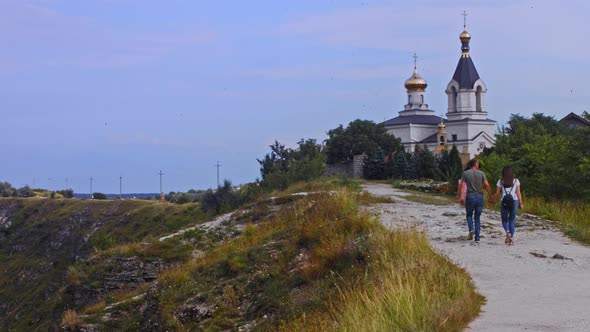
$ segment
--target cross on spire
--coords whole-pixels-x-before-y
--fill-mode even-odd
[[[417,67],[417,59],[418,57],[415,52],[413,56],[412,56],[414,59],[414,69],[418,68]]]
[[[464,10],[462,14],[460,15],[464,16],[464,29],[466,29],[466,19],[468,15],[466,11]]]

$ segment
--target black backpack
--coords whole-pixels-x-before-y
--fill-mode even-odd
[[[505,195],[501,201],[501,205],[502,207],[511,211],[514,207],[515,202],[513,197],[511,194],[512,190],[513,190],[515,185],[515,181],[513,181],[513,185],[508,193],[505,188],[503,183],[502,182],[502,187],[505,193]]]

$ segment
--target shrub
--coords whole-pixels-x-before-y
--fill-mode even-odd
[[[80,317],[78,313],[76,311],[72,310],[66,310],[63,315],[62,321],[61,322],[61,326],[65,329],[72,331],[76,331],[80,326],[82,322]]]
[[[73,189],[70,188],[70,189],[61,190],[57,191],[57,193],[62,195],[65,198],[72,198],[74,197],[74,193]]]
[[[92,197],[93,199],[102,200],[106,200],[107,198],[107,197],[104,193],[96,192],[94,193],[93,193]]]
[[[0,182],[0,197],[11,197],[15,195],[16,189],[8,182]]]
[[[205,193],[201,199],[201,207],[203,211],[208,212],[213,212],[217,214],[224,212],[228,212],[237,208],[241,202],[238,194],[232,187],[231,181],[225,179],[223,186],[219,187],[216,191],[209,190]]]
[[[19,197],[31,197],[35,196],[35,194],[33,190],[27,185],[16,190],[16,196]]]

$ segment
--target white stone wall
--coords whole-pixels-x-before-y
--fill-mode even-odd
[[[412,130],[411,135],[411,141],[414,142],[421,142],[421,141],[438,132],[438,125],[433,126],[433,125],[412,124],[411,126]]]
[[[485,96],[487,91],[487,88],[483,80],[479,79],[474,84],[474,89],[460,89],[457,81],[451,80],[447,86],[446,92],[448,96],[448,107],[447,118],[450,120],[473,119],[487,119]],[[481,91],[479,99],[480,109],[477,108],[477,90],[481,87]],[[457,93],[456,100],[454,96],[454,90]]]
[[[409,126],[405,126],[401,127],[391,127],[387,132],[397,138],[401,139],[401,142],[409,142],[411,138],[411,130]]]
[[[469,126],[468,127],[468,134],[470,138],[472,138],[479,134],[480,132],[484,132],[488,134],[490,137],[494,138],[495,136],[496,124],[494,123],[484,123],[470,122]]]
[[[418,109],[423,110],[427,110],[428,106],[425,102],[425,98],[424,96],[425,92],[413,91],[409,91],[411,92],[407,92],[408,96],[408,104],[405,105],[404,109],[407,110]]]
[[[468,126],[464,123],[457,123],[447,122],[446,127],[449,144],[453,144],[452,140],[453,134],[457,135],[457,140],[467,140],[469,137]]]

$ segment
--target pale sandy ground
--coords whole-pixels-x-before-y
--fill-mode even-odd
[[[480,316],[471,323],[469,328],[474,331],[590,331],[590,247],[579,244],[567,238],[549,222],[532,216],[518,216],[514,246],[504,245],[504,235],[499,212],[483,210],[482,219],[482,238],[479,244],[466,241],[467,229],[465,218],[465,209],[457,204],[453,205],[438,206],[411,202],[403,199],[404,192],[383,184],[368,184],[363,188],[374,195],[391,197],[396,202],[392,204],[380,204],[374,208],[385,225],[392,227],[415,226],[426,232],[433,247],[465,270],[472,276],[478,291],[487,298]],[[552,258],[555,254],[561,255],[566,259]]]
[[[172,234],[167,235],[160,238],[159,237],[159,241],[164,241],[171,238],[178,236],[190,231],[197,229],[203,229],[207,230],[215,228],[221,225],[221,223],[227,221],[231,219],[234,213],[228,213],[217,217],[211,221],[203,223],[180,230]]]

